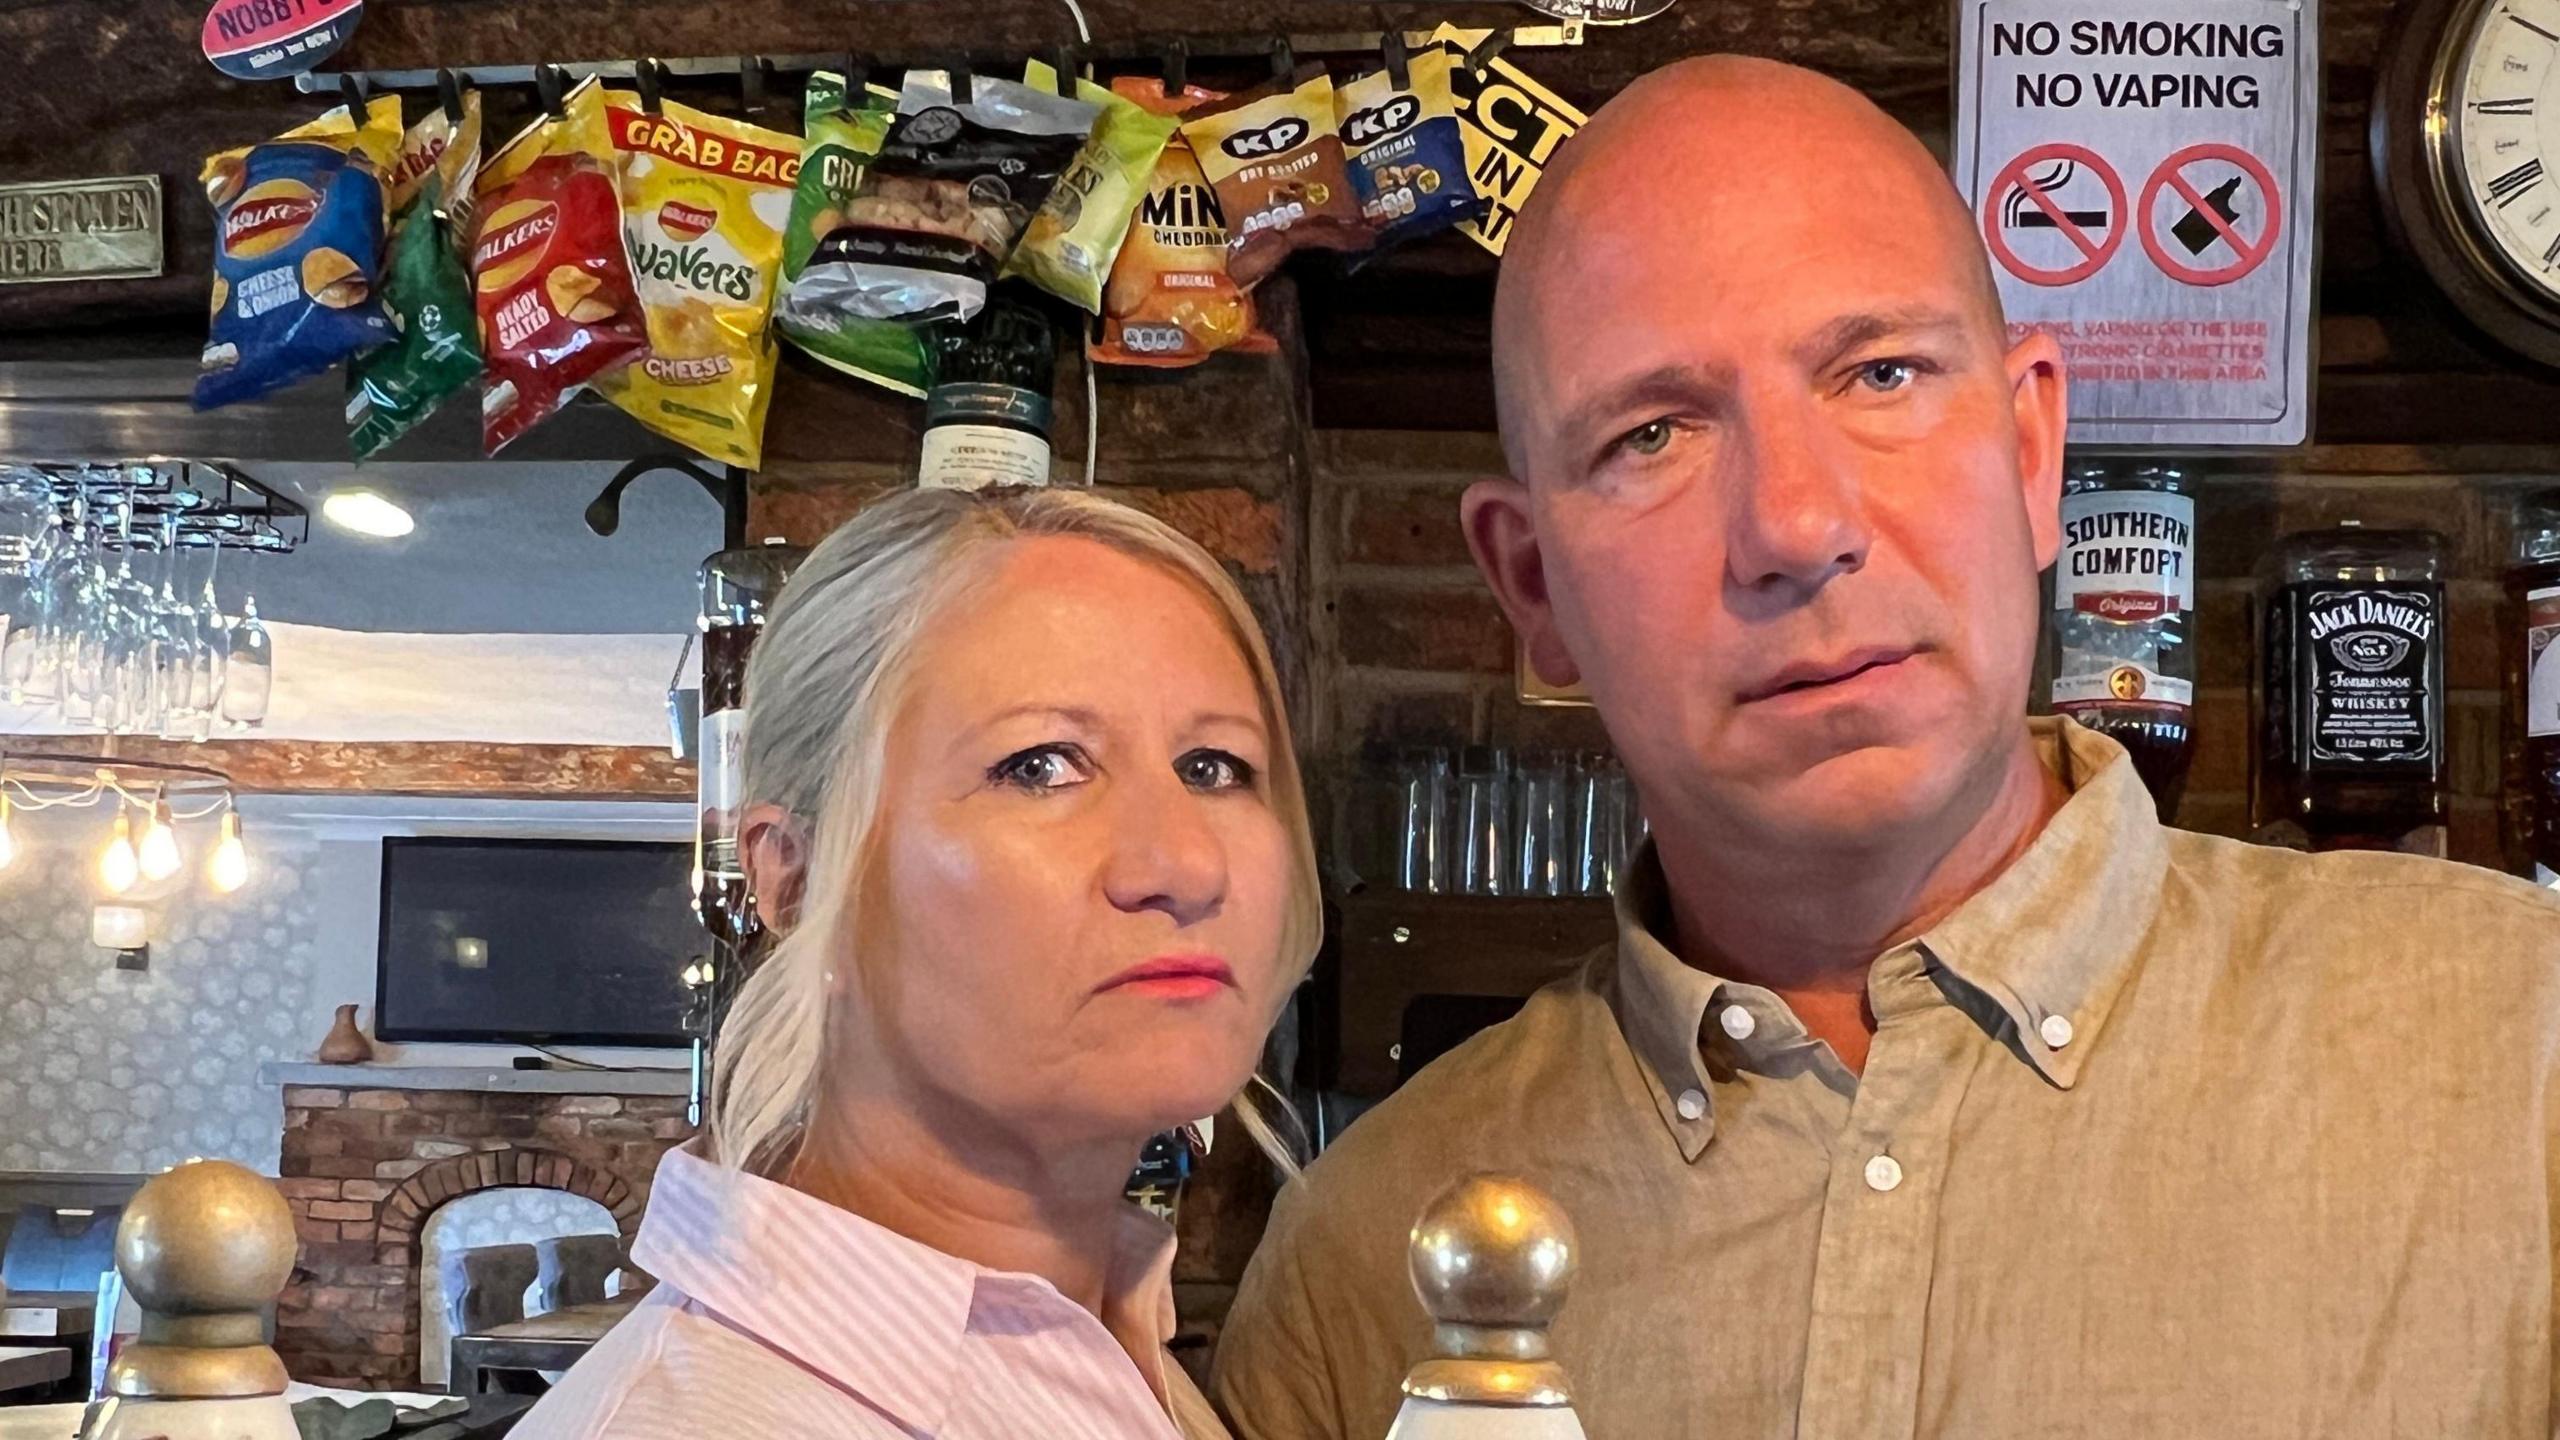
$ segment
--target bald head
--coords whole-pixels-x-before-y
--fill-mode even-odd
[[[1757,58],[1719,55],[1690,58],[1648,73],[1609,101],[1558,152],[1512,229],[1496,290],[1493,348],[1503,439],[1516,478],[1531,479],[1550,361],[1545,342],[1557,326],[1578,324],[1579,297],[1611,285],[1706,284],[1734,303],[1756,303],[1768,294],[1761,266],[1801,281],[1815,240],[1841,263],[1825,280],[1840,297],[1858,294],[1857,246],[1826,243],[1844,239],[1889,247],[1941,268],[1972,322],[1994,343],[2002,330],[1998,298],[1968,208],[1938,163],[1913,134],[1852,88],[1803,68]]]

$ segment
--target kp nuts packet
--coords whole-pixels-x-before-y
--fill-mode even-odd
[[[1097,108],[1100,116],[1083,146],[1034,214],[1003,269],[1004,276],[1019,276],[1091,313],[1100,313],[1105,284],[1161,154],[1180,123],[1173,116],[1156,114],[1087,79],[1074,82],[1078,99]],[[1025,85],[1055,91],[1059,82],[1055,69],[1034,60],[1026,65]]]
[[[1133,223],[1110,274],[1099,333],[1088,348],[1089,358],[1102,363],[1160,366],[1190,366],[1221,350],[1268,353],[1277,343],[1256,326],[1253,299],[1228,276],[1228,233],[1217,199],[1186,137],[1176,132],[1157,158]],[[1122,75],[1111,83],[1116,95],[1157,115],[1176,116],[1224,96],[1192,86],[1168,95],[1159,79]]]
[[[1336,99],[1339,127],[1362,212],[1384,247],[1422,238],[1475,216],[1484,208],[1470,177],[1450,79],[1456,56],[1436,46],[1409,59],[1406,87],[1399,88],[1388,70],[1362,76],[1341,85]]]
[[[1276,80],[1205,109],[1182,127],[1219,199],[1229,232],[1229,273],[1236,283],[1249,289],[1296,249],[1323,248],[1351,251],[1367,248],[1374,240],[1353,190],[1336,121],[1335,87],[1322,67],[1309,65],[1290,78]]]
[[[409,129],[393,173],[393,231],[383,277],[383,299],[398,333],[392,343],[360,354],[350,366],[347,416],[356,458],[370,459],[421,422],[447,398],[482,374],[483,356],[465,249],[472,232],[472,201],[480,164],[481,97],[474,91],[462,97],[459,122],[437,109]]]
[[[386,176],[401,145],[400,106],[396,96],[371,100],[360,117],[343,107],[271,141],[213,155],[203,165],[201,180],[218,219],[209,331],[193,399],[200,410],[253,399],[326,370],[359,351],[388,342],[395,333],[376,286],[386,224]]]
[[[639,358],[649,343],[626,256],[603,93],[591,76],[565,96],[559,116],[539,119],[490,159],[479,186],[472,268],[488,374],[482,408],[484,450],[493,456],[602,376]]]
[[[769,323],[801,156],[800,138],[668,101],[650,115],[633,95],[608,90],[604,109],[617,160],[625,242],[650,341],[646,357],[595,382],[598,392],[652,430],[717,461],[756,468],[779,354]]]
[[[900,94],[898,114],[838,226],[823,239],[793,286],[793,310],[890,321],[964,320],[976,315],[1001,264],[1058,177],[1080,151],[1098,115],[1094,106],[999,79],[975,78],[966,103],[956,101],[944,71],[908,71]]]
[[[897,92],[871,85],[850,93],[845,76],[823,71],[812,74],[807,85],[801,163],[784,240],[781,293],[774,309],[774,323],[785,339],[819,362],[909,396],[922,397],[933,381],[934,367],[923,335],[913,326],[854,315],[828,302],[826,288],[814,285],[804,292],[799,283],[821,241],[842,226],[865,173],[896,117]]]

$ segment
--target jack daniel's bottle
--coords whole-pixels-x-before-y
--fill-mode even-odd
[[[2500,638],[2504,651],[2508,741],[2504,805],[2510,865],[2518,872],[2548,886],[2560,887],[2560,491],[2546,491],[2527,497],[2519,507],[2506,579]]]
[[[2367,531],[2351,525],[2286,537],[2264,618],[2263,769],[2257,796],[2260,825],[2297,824],[2313,849],[2412,847],[2412,832],[2444,824],[2448,806],[2444,692],[2444,541],[2432,531]],[[2441,834],[2415,848],[2440,849]]]

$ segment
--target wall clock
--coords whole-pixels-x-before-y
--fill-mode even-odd
[[[2560,0],[2409,0],[2382,52],[2368,138],[2380,200],[2394,235],[2464,315],[2499,343],[2543,364],[2560,366]]]

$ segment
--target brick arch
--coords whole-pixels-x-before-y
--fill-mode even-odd
[[[608,1210],[625,1241],[636,1233],[643,1207],[643,1195],[620,1177],[563,1154],[521,1147],[451,1157],[429,1163],[398,1185],[381,1202],[377,1234],[384,1245],[413,1246],[428,1215],[460,1196],[497,1188],[530,1187],[564,1190],[598,1202]]]

